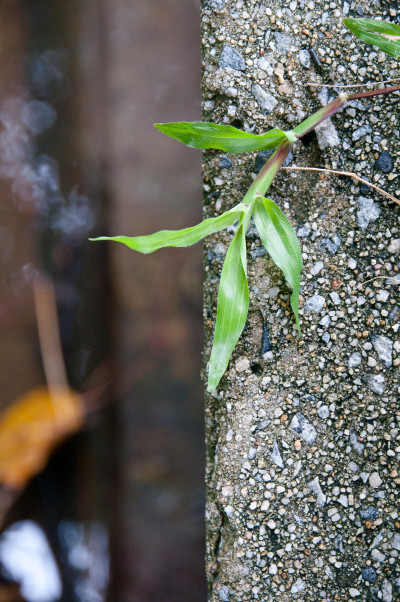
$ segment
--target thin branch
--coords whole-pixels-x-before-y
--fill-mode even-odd
[[[393,82],[398,81],[400,80],[400,78],[392,78],[394,79],[390,79],[378,82],[368,82],[364,84],[343,85],[337,84],[332,85],[324,84],[313,82],[308,83],[309,86],[314,86],[330,88],[338,88],[345,89],[361,87],[365,87],[371,85],[377,85],[389,83]]]
[[[323,172],[350,177],[357,181],[358,181],[371,187],[397,204],[400,205],[400,201],[396,198],[382,189],[362,178],[352,172],[334,170],[330,169],[315,168],[307,167],[290,166],[288,167],[284,167],[281,169],[290,170],[298,170]]]
[[[47,384],[50,394],[54,391],[61,388],[67,390],[68,384],[62,350],[59,328],[54,287],[49,278],[42,275],[34,280],[33,286],[35,306],[41,352],[42,358]]]
[[[391,282],[387,282],[387,284],[392,285],[399,285],[400,283],[394,277],[386,276],[377,276],[375,277],[358,284],[357,288],[360,290],[368,283],[379,279],[384,279],[389,281]]]

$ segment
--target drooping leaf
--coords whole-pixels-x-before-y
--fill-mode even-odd
[[[243,131],[229,125],[222,125],[206,122],[174,122],[170,123],[155,124],[156,128],[167,135],[182,142],[187,145],[199,149],[217,149],[232,153],[239,153],[258,150],[262,150],[274,148],[283,142],[287,137],[286,133],[279,129],[273,129],[261,135],[257,135]]]
[[[219,231],[232,224],[240,218],[244,211],[247,211],[247,206],[243,204],[238,204],[237,206],[217,217],[207,219],[195,226],[180,230],[163,230],[150,235],[134,237],[123,236],[107,237],[104,236],[90,239],[94,241],[105,240],[109,240],[119,242],[124,244],[130,248],[144,254],[150,253],[164,247],[183,247],[193,245],[203,238],[209,235]]]
[[[82,426],[85,412],[82,400],[79,395],[68,389],[59,389],[50,393],[47,388],[41,387],[30,391],[12,403],[0,416],[0,483],[12,490],[17,490],[24,486],[30,478],[42,470],[55,446],[67,436],[78,430]]]
[[[217,315],[215,327],[213,346],[209,363],[208,391],[212,392],[217,386],[226,369],[233,350],[243,330],[247,316],[249,304],[249,295],[247,279],[247,265],[245,235],[246,225],[241,223],[228,249],[221,274],[218,297]]]
[[[301,249],[295,233],[288,219],[276,204],[269,199],[260,196],[254,208],[254,215],[256,226],[263,244],[267,250],[275,264],[281,269],[287,281],[293,290],[291,297],[291,304],[296,320],[297,327],[300,335],[299,312],[298,314],[299,304],[300,278],[302,264]]]
[[[347,18],[343,20],[346,27],[358,38],[364,42],[379,47],[382,51],[391,56],[396,58],[400,58],[400,26],[389,22],[371,19],[355,18]]]

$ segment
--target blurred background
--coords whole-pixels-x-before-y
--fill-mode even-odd
[[[200,0],[0,0],[0,519],[0,602],[69,602],[194,602],[207,599],[204,570],[204,500],[203,387],[200,380],[202,339],[202,247],[166,250],[145,257],[115,243],[88,242],[88,236],[125,234],[136,235],[189,226],[201,220],[201,154],[163,136],[152,127],[154,122],[200,119]],[[70,429],[76,432],[59,445],[42,472],[29,438],[41,445],[44,437],[43,394],[34,394],[35,406],[19,405],[20,399],[47,382],[43,365],[51,354],[38,333],[38,311],[42,315],[51,339],[57,329],[51,321],[51,287],[34,301],[33,288],[42,274],[50,276],[56,300],[63,355],[70,387],[81,394],[79,405],[84,420]],[[57,442],[63,431],[60,418],[54,421],[49,438]],[[32,466],[21,477],[23,461]],[[22,412],[27,422],[21,435]]]

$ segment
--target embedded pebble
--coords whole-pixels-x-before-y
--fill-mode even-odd
[[[386,560],[386,556],[376,549],[373,549],[371,553],[371,559],[375,562],[383,562]]]
[[[324,263],[321,261],[317,261],[310,269],[310,273],[315,276],[316,275],[324,268]]]
[[[378,293],[376,299],[377,297],[377,301],[386,302],[388,299],[390,295],[389,291],[388,291],[385,289],[381,289]]]
[[[375,393],[382,395],[384,391],[385,385],[385,377],[381,374],[370,374],[365,376],[364,380],[366,385]]]
[[[210,7],[214,10],[220,11],[224,9],[225,5],[225,0],[208,0],[208,3]]]
[[[271,460],[279,467],[284,469],[284,465],[277,442],[275,440],[274,442],[273,449],[271,455]]]
[[[277,297],[280,291],[279,287],[273,287],[268,290],[268,294],[269,298],[274,299]]]
[[[364,125],[360,127],[353,131],[352,138],[353,141],[357,141],[362,137],[372,132],[372,128],[368,125]]]
[[[317,503],[322,506],[326,503],[326,496],[323,492],[319,482],[319,478],[317,475],[315,478],[307,483],[308,488],[315,493],[317,499]]]
[[[298,52],[300,62],[303,66],[304,67],[308,69],[310,68],[310,53],[305,49],[303,49]]]
[[[225,91],[226,96],[230,97],[228,98],[233,98],[237,97],[238,93],[237,87],[231,86],[225,89]]]
[[[219,68],[228,68],[233,69],[239,71],[243,71],[246,69],[246,65],[245,60],[238,50],[230,46],[224,46],[219,60]]]
[[[332,147],[338,146],[340,143],[340,139],[338,135],[337,131],[331,119],[328,119],[315,128],[318,144],[321,150]]]
[[[400,239],[393,239],[388,247],[388,251],[391,253],[399,253],[400,251]]]
[[[232,167],[232,162],[227,156],[223,156],[220,158],[220,162],[219,164],[221,169],[228,169]]]
[[[242,357],[237,360],[235,364],[235,368],[237,372],[242,372],[250,369],[250,362],[248,358],[246,358]]]
[[[292,50],[294,46],[294,43],[292,39],[288,36],[279,32],[274,32],[275,46],[277,51],[281,53],[286,53]]]
[[[382,597],[382,601],[385,602],[392,602],[393,598],[393,590],[392,585],[386,578],[383,582],[381,590]]]
[[[329,408],[328,406],[321,406],[317,411],[318,415],[323,419],[327,419],[329,416],[330,415]]]
[[[228,587],[225,585],[221,585],[219,583],[216,589],[219,599],[222,602],[230,602],[230,593]]]
[[[317,435],[317,432],[313,425],[300,413],[297,413],[292,419],[290,426],[293,430],[299,434],[307,443],[311,445],[314,441]]]
[[[393,342],[387,337],[380,335],[372,335],[371,340],[375,350],[376,351],[381,362],[389,369],[392,364]]]
[[[291,588],[291,592],[292,594],[296,594],[305,589],[305,583],[302,579],[298,579],[292,586]]]
[[[304,238],[308,237],[311,231],[311,227],[310,224],[306,223],[305,224],[301,226],[298,228],[296,233],[299,238]]]
[[[265,71],[267,75],[272,76],[273,74],[273,67],[270,61],[265,57],[261,57],[258,61],[258,66],[261,70]]]
[[[363,519],[372,521],[376,519],[379,515],[379,511],[376,507],[372,506],[362,509],[360,509],[360,514]]]
[[[364,444],[359,441],[357,436],[354,430],[350,428],[350,433],[349,438],[351,446],[361,455],[364,449]]]
[[[330,337],[331,339],[329,332],[324,332],[321,337],[324,343],[328,344],[330,341]]]
[[[331,323],[331,319],[329,315],[327,313],[319,322],[320,325],[326,328],[328,328]]]
[[[393,167],[393,163],[394,163],[392,158],[387,151],[384,150],[379,156],[377,160],[376,161],[375,166],[380,170],[385,173],[388,173],[392,171]]]
[[[350,596],[354,598],[357,597],[361,595],[361,593],[358,589],[354,588],[350,588],[349,591]]]
[[[374,583],[376,579],[377,575],[375,570],[371,567],[370,566],[366,566],[361,568],[362,577],[367,581],[371,583]]]
[[[278,100],[271,94],[266,91],[258,84],[254,84],[252,87],[252,93],[258,104],[263,111],[268,114],[268,113],[272,112],[278,103]]]
[[[325,304],[325,299],[323,296],[316,294],[308,300],[304,306],[304,311],[311,311],[315,313],[320,313],[322,310]]]
[[[333,292],[331,292],[330,295],[332,301],[335,305],[339,305],[341,304],[341,300],[339,294],[335,291]]]
[[[269,574],[272,575],[276,575],[278,572],[278,568],[276,564],[271,564],[269,568]]]
[[[391,547],[396,550],[400,551],[400,534],[398,533],[396,533],[393,537],[391,541]]]
[[[369,477],[369,483],[372,488],[377,488],[382,484],[382,480],[378,472],[373,472]]]
[[[336,253],[341,243],[341,238],[336,235],[332,238],[334,239],[327,238],[323,238],[321,241],[321,246],[324,248],[332,255]]]
[[[215,102],[212,100],[207,100],[206,102],[205,100],[203,107],[204,105],[204,110],[207,112],[209,112],[213,110],[215,106]]]
[[[349,356],[348,364],[349,368],[352,368],[357,366],[361,364],[362,360],[361,354],[359,352],[355,352]]]
[[[385,532],[383,529],[373,540],[373,541],[370,546],[370,550],[371,550],[375,548],[381,543],[384,537],[385,533]]]
[[[381,210],[378,204],[373,202],[373,200],[365,197],[360,196],[358,200],[358,205],[357,220],[359,227],[365,230],[371,222],[375,222],[381,214]]]

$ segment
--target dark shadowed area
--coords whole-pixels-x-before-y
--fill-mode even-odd
[[[201,247],[167,250],[143,257],[115,243],[89,242],[89,236],[147,234],[158,229],[175,229],[191,225],[201,220],[201,154],[163,136],[153,128],[153,122],[200,119],[200,42],[199,3],[195,0],[72,0],[63,4],[42,0],[1,0],[0,5],[0,273],[0,358],[1,412],[13,406],[15,400],[50,380],[42,365],[55,360],[38,331],[33,289],[39,275],[48,274],[54,286],[62,346],[69,386],[81,393],[84,427],[58,447],[46,468],[24,486],[10,486],[19,476],[16,459],[0,440],[0,513],[3,523],[0,538],[0,600],[32,602],[189,602],[206,600],[204,568],[204,504],[203,387],[200,379],[202,338],[201,313],[202,264]],[[54,331],[50,314],[43,306],[45,329]],[[35,433],[43,429],[43,421],[35,420]]]

